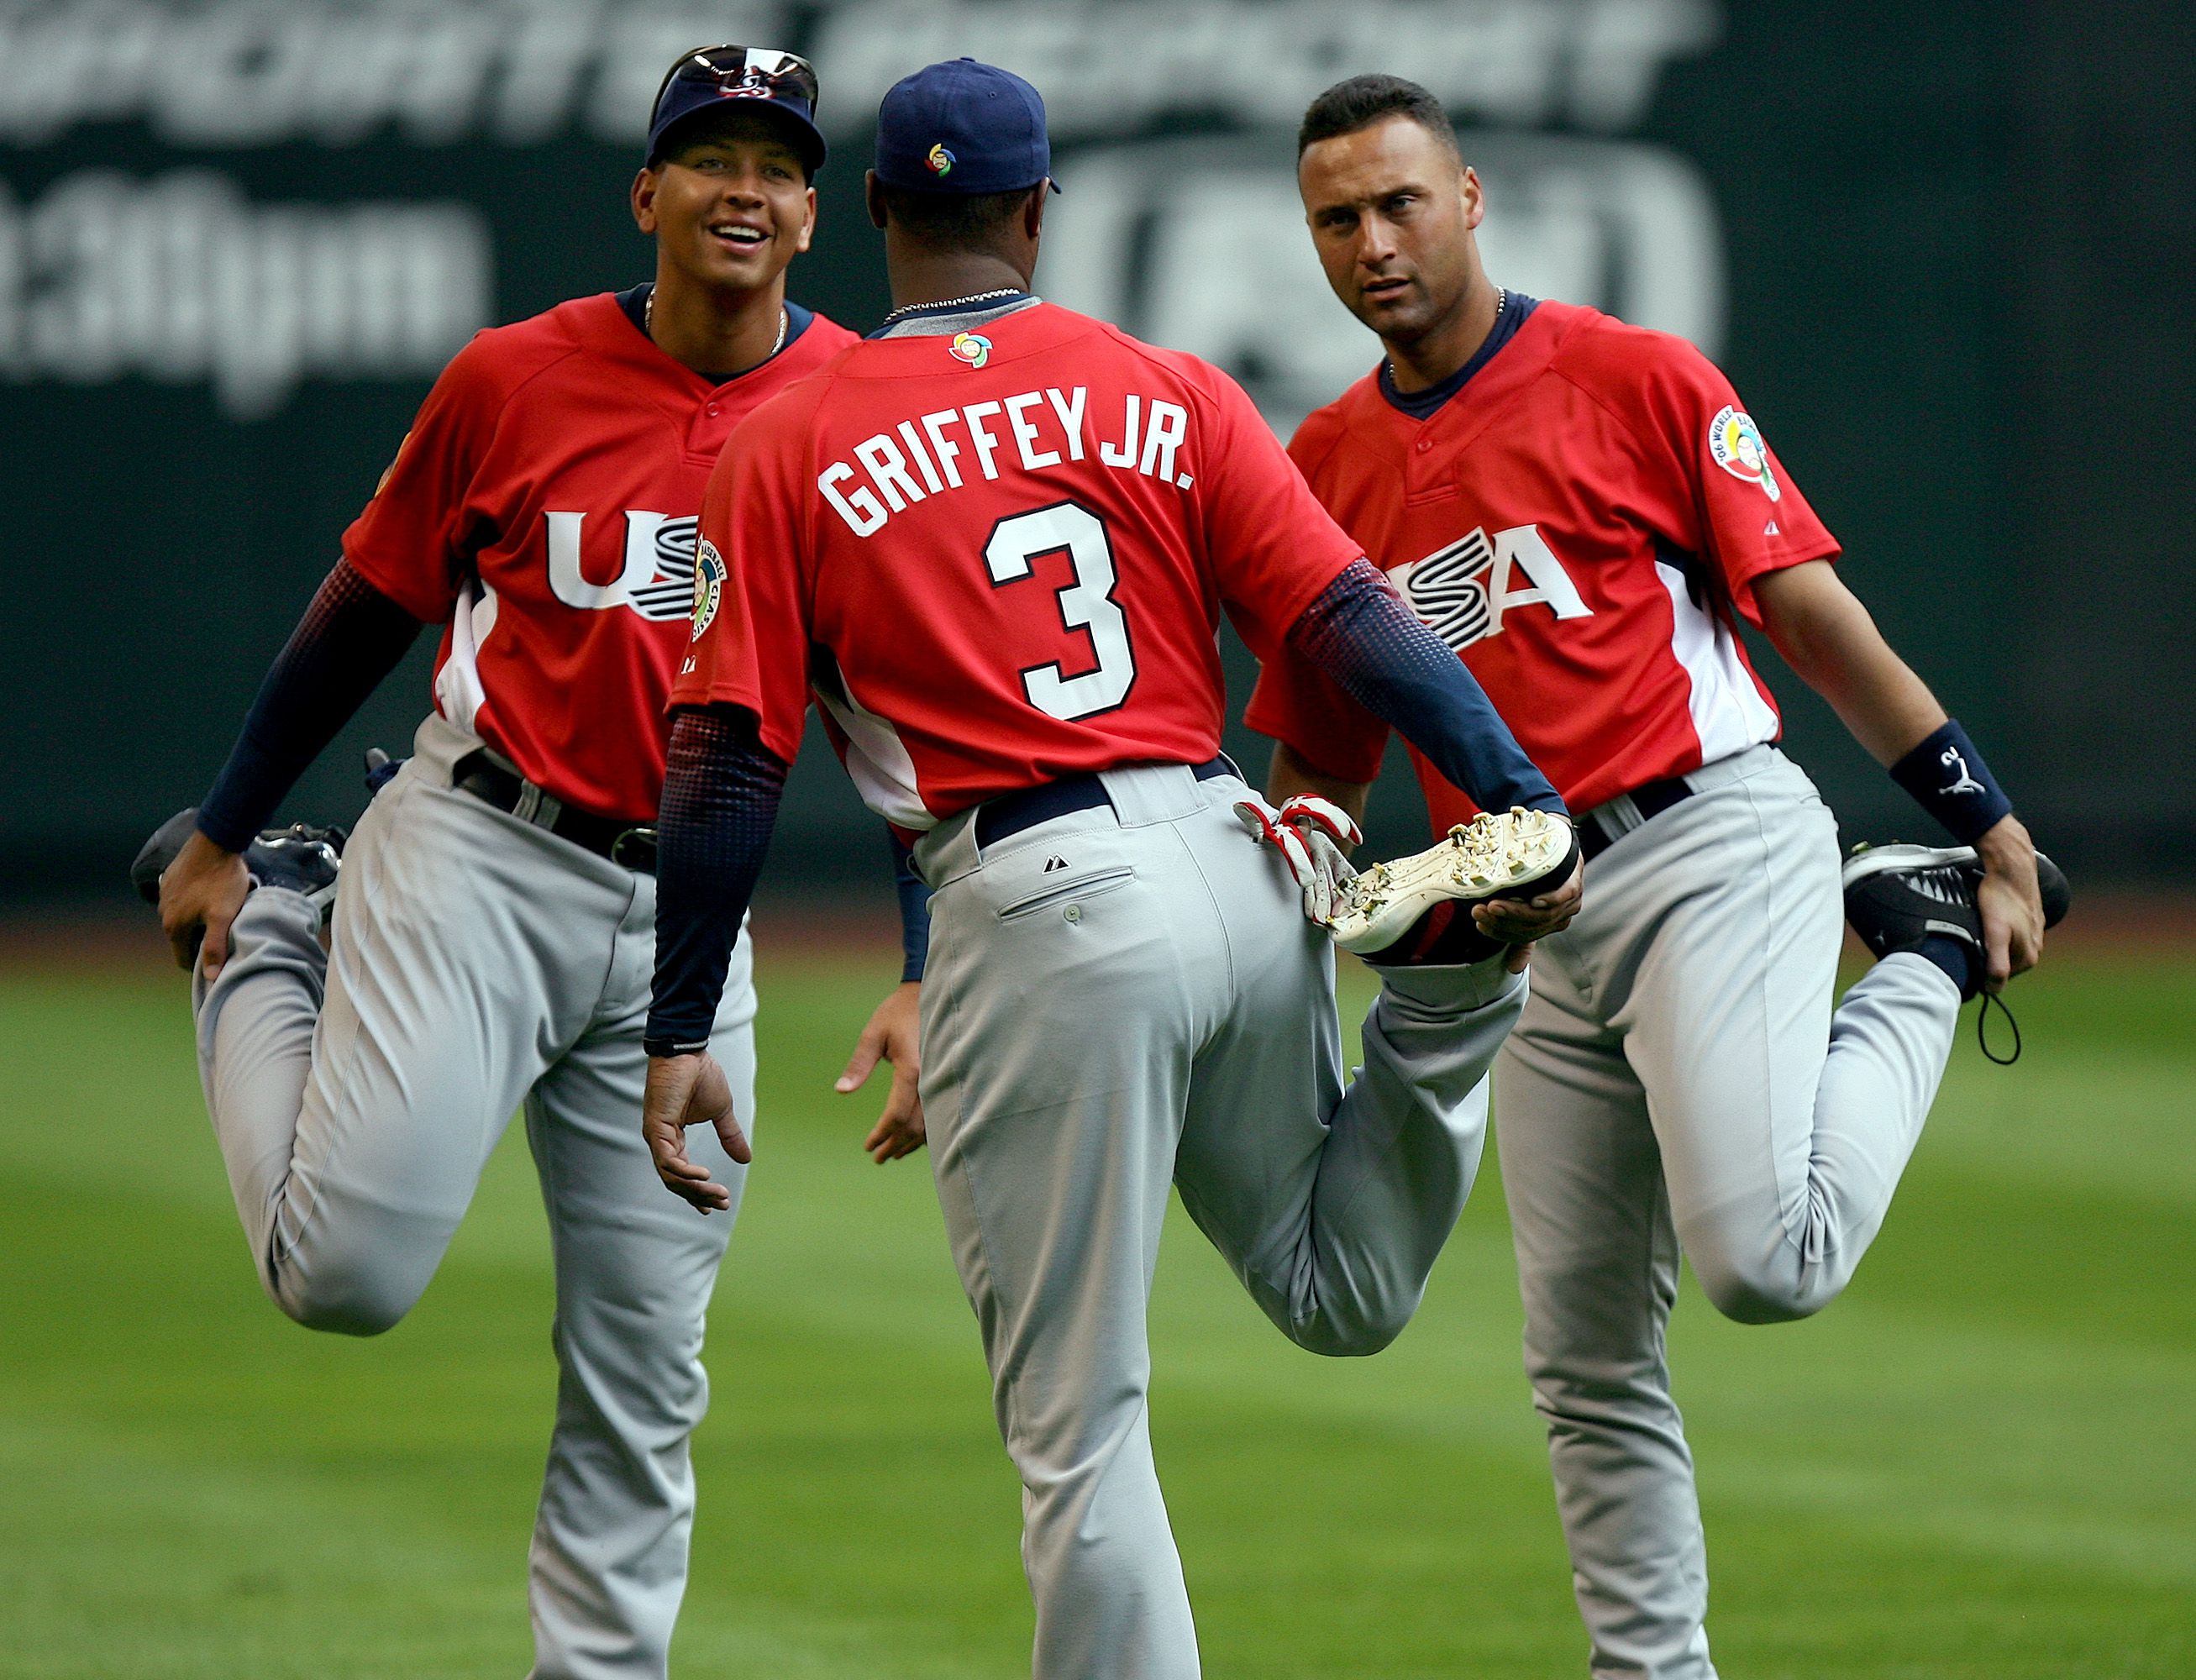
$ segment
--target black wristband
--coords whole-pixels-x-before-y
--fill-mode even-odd
[[[1962,844],[1970,844],[2013,811],[2012,805],[1959,723],[1950,719],[1889,768],[1890,776]]]
[[[644,1037],[644,1053],[651,1059],[665,1059],[683,1055],[705,1053],[708,1048],[707,1041],[698,1043],[682,1043],[673,1040]]]

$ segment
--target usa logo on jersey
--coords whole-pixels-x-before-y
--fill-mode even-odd
[[[1547,605],[1558,621],[1592,615],[1567,572],[1534,524],[1500,530],[1492,539],[1480,528],[1424,558],[1396,569],[1390,575],[1414,614],[1453,649],[1459,651],[1502,630],[1505,613],[1531,603]],[[1527,582],[1513,588],[1515,574],[1522,570]]]

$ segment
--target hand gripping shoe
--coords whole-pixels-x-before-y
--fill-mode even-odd
[[[1857,845],[1841,869],[1846,921],[1877,959],[1898,952],[1918,950],[1927,938],[1944,937],[1962,946],[1968,955],[1968,980],[1961,991],[1963,1002],[1979,994],[1987,958],[1976,893],[1985,872],[1974,847],[1937,848],[1908,843],[1875,846]],[[2065,874],[2041,851],[2036,856],[2045,927],[2058,926],[2071,908],[2071,890]],[[1992,1059],[2010,1062],[2020,1054],[2019,1029],[2015,1023],[2013,1055],[2000,1059],[1984,1042],[1984,1053]]]
[[[321,828],[298,823],[286,828],[265,831],[254,840],[242,856],[254,885],[298,892],[321,913],[324,923],[332,904],[346,830],[336,826]],[[130,880],[142,897],[153,904],[159,904],[160,878],[196,828],[196,808],[188,808],[165,822],[143,845],[130,869]]]
[[[1480,932],[1471,914],[1471,906],[1500,898],[1522,898],[1543,884],[1558,887],[1568,880],[1580,857],[1575,828],[1561,816],[1517,807],[1505,813],[1482,813],[1425,852],[1372,866],[1340,887],[1338,909],[1327,923],[1337,944],[1376,964],[1438,966],[1478,962],[1505,949],[1504,943]]]

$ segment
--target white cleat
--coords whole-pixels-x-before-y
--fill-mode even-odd
[[[1372,866],[1341,886],[1338,909],[1326,924],[1338,945],[1365,957],[1389,952],[1388,962],[1445,963],[1478,961],[1502,948],[1500,943],[1478,932],[1468,915],[1471,905],[1497,898],[1521,898],[1543,882],[1562,886],[1578,857],[1576,834],[1571,823],[1550,813],[1515,807],[1506,813],[1482,813],[1427,851]]]

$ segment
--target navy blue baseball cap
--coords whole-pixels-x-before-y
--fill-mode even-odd
[[[975,196],[1027,189],[1050,177],[1051,162],[1043,103],[1033,85],[1007,71],[966,57],[928,66],[897,83],[885,95],[879,111],[876,172],[883,185],[906,191]]]
[[[647,159],[651,166],[667,152],[667,136],[688,118],[741,101],[767,107],[779,113],[812,177],[825,161],[828,147],[814,120],[820,86],[812,65],[796,55],[771,49],[723,45],[692,49],[674,62],[661,84],[650,118]]]

